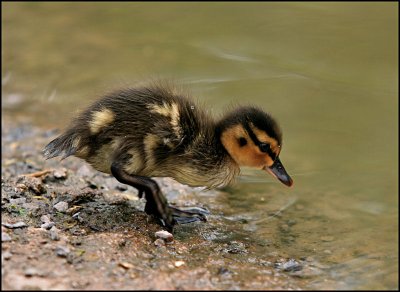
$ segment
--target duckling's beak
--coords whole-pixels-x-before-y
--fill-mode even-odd
[[[279,158],[278,159],[277,157],[272,166],[268,167],[266,165],[263,169],[270,173],[284,184],[290,187],[293,185],[293,181],[292,179],[287,173]]]

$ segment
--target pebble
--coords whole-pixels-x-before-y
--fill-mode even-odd
[[[51,222],[49,215],[42,215],[40,219],[42,221],[40,222],[47,223]]]
[[[68,203],[63,201],[61,201],[59,202],[53,206],[54,208],[60,212],[65,212],[68,208]]]
[[[73,206],[65,211],[67,212],[65,213],[70,214],[74,214],[78,212],[78,211],[84,207],[80,206],[76,205],[77,206]]]
[[[41,226],[42,229],[48,230],[52,228],[55,224],[54,222],[46,222],[48,223],[43,223]]]
[[[10,199],[10,204],[14,204],[18,205],[21,204],[26,203],[26,198],[18,198],[14,199]]]
[[[27,277],[31,277],[37,275],[38,275],[38,271],[37,269],[32,267],[29,267],[24,270],[24,275]]]
[[[13,224],[9,223],[3,223],[1,224],[7,228],[12,229],[27,227],[28,225],[25,223],[21,221]]]
[[[67,257],[70,252],[69,248],[65,246],[57,246],[55,250],[55,251],[57,255],[57,256],[62,257]]]
[[[12,241],[12,239],[8,233],[4,232],[2,232],[1,239],[2,237],[2,242]]]
[[[162,239],[167,242],[172,242],[174,239],[172,234],[167,231],[161,230],[163,231],[159,231],[155,232],[155,236]]]
[[[66,178],[67,176],[67,170],[64,168],[55,170],[54,169],[53,176],[58,179]]]
[[[155,246],[165,246],[165,241],[163,239],[159,238],[154,241]]]
[[[84,219],[80,216],[80,212],[78,212],[74,214],[73,213],[72,218],[73,218],[79,222],[82,223],[84,222]]]
[[[228,244],[227,248],[223,249],[224,252],[234,254],[240,254],[249,252],[246,249],[245,244],[241,243],[243,242],[232,241]]]
[[[39,240],[39,243],[44,245],[48,243],[48,240],[45,238],[43,238]]]
[[[325,236],[321,237],[321,240],[325,242],[330,242],[334,240],[334,237],[332,236]]]
[[[51,226],[50,233],[50,237],[53,241],[57,241],[60,240],[59,231],[59,229],[54,226],[52,228]]]
[[[231,274],[232,272],[228,269],[224,267],[220,267],[217,272],[218,275]]]
[[[275,263],[275,268],[282,270],[286,272],[298,271],[302,269],[303,267],[302,265],[295,260],[294,259],[290,259],[286,261],[285,260],[281,262]]]
[[[28,187],[24,184],[19,183],[19,184],[16,185],[16,189],[17,188],[21,191],[25,191],[27,188]]]
[[[8,260],[12,257],[12,253],[8,251],[6,251],[2,253],[2,257],[4,260]]]
[[[119,266],[123,267],[125,269],[130,269],[134,267],[133,265],[127,262],[119,262]]]
[[[80,246],[82,243],[82,239],[78,237],[74,237],[68,242],[74,246]]]
[[[175,261],[174,266],[176,267],[180,267],[186,263],[183,261]]]
[[[40,219],[43,224],[41,226],[42,229],[48,230],[52,228],[55,224],[55,223],[50,220],[50,216],[48,215],[42,215]]]
[[[38,194],[42,194],[46,192],[47,190],[45,186],[43,184],[41,179],[34,177],[25,176],[21,176],[20,178],[19,176],[17,183],[23,181],[27,188],[31,189],[34,193]]]

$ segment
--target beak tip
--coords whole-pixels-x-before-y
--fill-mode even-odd
[[[288,175],[285,169],[279,159],[276,159],[276,160],[272,166],[262,168],[271,174],[276,178],[282,183],[289,187],[291,187],[293,186],[293,182],[292,178]]]

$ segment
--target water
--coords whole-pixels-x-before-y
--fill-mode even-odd
[[[151,78],[172,78],[187,86],[194,95],[204,101],[216,115],[231,105],[252,103],[260,105],[278,119],[284,132],[284,143],[281,160],[294,180],[294,188],[289,189],[264,173],[248,170],[229,191],[230,195],[212,199],[238,232],[250,232],[254,240],[269,240],[280,255],[294,258],[309,257],[321,264],[322,275],[302,284],[303,288],[322,289],[398,289],[398,7],[397,3],[104,3],[3,3],[2,105],[3,119],[27,122],[47,128],[62,127],[76,110],[83,107],[104,91]]]

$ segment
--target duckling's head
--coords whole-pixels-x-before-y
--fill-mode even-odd
[[[246,166],[253,167],[267,171],[287,186],[292,186],[293,181],[284,168],[279,158],[282,145],[282,133],[277,123],[270,115],[259,109],[254,107],[241,107],[226,115],[219,123],[217,127],[218,134],[223,145],[226,150],[236,163],[240,166]]]

